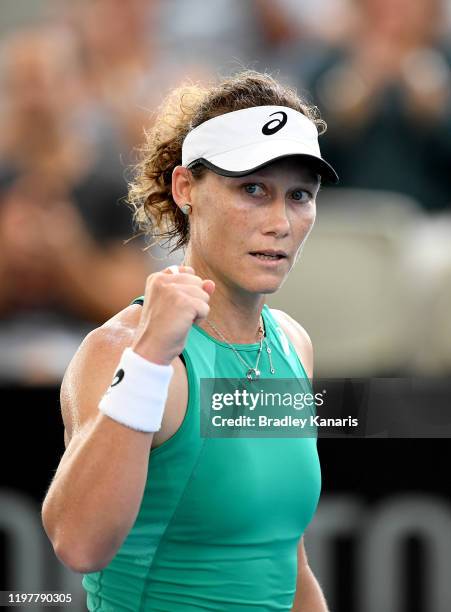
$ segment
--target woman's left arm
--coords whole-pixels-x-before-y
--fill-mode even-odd
[[[298,548],[298,566],[296,586],[296,592],[291,612],[328,612],[328,608],[320,586],[309,565],[307,559],[304,544],[304,537],[302,536],[299,541]],[[271,311],[278,321],[280,325],[291,340],[309,378],[313,378],[313,348],[309,335],[301,325],[286,313],[280,310],[275,309],[271,309]]]
[[[304,542],[304,535],[299,539],[298,552],[298,567],[295,598],[294,599],[291,612],[328,612],[328,608],[320,586],[311,569],[308,563],[305,551]]]

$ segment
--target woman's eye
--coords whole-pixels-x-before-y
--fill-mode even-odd
[[[297,201],[301,202],[305,202],[311,199],[313,197],[312,196],[309,192],[305,190],[300,189],[292,192],[292,198]]]
[[[244,189],[248,194],[253,195],[260,195],[263,191],[262,187],[259,184],[255,183],[244,184]]]

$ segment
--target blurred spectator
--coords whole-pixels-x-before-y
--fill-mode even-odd
[[[0,312],[1,316],[0,339],[9,350],[1,355],[0,369],[5,373],[12,362],[19,366],[23,342],[33,343],[33,334],[44,335],[69,330],[79,338],[87,329],[103,322],[126,305],[136,295],[141,293],[145,278],[149,271],[149,259],[136,242],[123,247],[123,241],[132,235],[131,212],[119,199],[126,194],[126,185],[114,137],[96,121],[96,114],[91,113],[79,59],[77,42],[67,29],[47,27],[19,32],[4,42],[1,74],[3,95],[1,109],[3,130],[0,135]],[[32,371],[22,373],[27,380],[46,379],[45,363],[47,356],[42,353],[38,373]],[[22,329],[28,330],[24,339]]]
[[[282,0],[210,0],[206,2],[202,0],[167,0],[160,5],[160,20],[161,24],[160,39],[166,57],[171,57],[180,62],[193,61],[206,69],[229,74],[245,66],[261,70],[277,69],[277,58],[279,49],[299,38],[300,34],[298,21],[292,19]]]
[[[344,187],[375,188],[401,192],[416,198],[426,210],[444,210],[451,206],[451,130],[451,91],[449,39],[442,35],[443,2],[437,0],[355,0],[356,20],[342,44],[324,49],[312,59],[312,54],[297,55],[297,64],[294,68],[298,83],[307,88],[327,119],[329,130],[322,140],[322,152],[336,167]]]
[[[287,19],[298,32],[298,38],[315,45],[315,41],[332,44],[341,41],[347,33],[350,21],[353,17],[350,4],[352,0],[301,0],[274,0],[272,4],[275,10],[283,11]]]
[[[87,79],[88,91],[91,99],[101,111],[111,117],[121,143],[121,152],[123,159],[128,161],[128,155],[131,149],[143,141],[143,125],[149,125],[151,113],[161,102],[164,96],[188,74],[193,79],[207,78],[207,73],[196,65],[175,58],[171,60],[160,50],[160,27],[161,3],[156,0],[79,0],[71,9],[68,15],[75,32],[79,34]]]

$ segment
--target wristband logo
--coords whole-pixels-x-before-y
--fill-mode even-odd
[[[125,373],[123,369],[121,367],[116,373],[110,386],[113,387],[120,383],[124,377]]]

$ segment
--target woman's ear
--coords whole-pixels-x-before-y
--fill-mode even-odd
[[[177,165],[172,172],[172,196],[177,205],[181,206],[188,202],[191,202],[191,196],[192,178],[191,173],[185,166]]]

